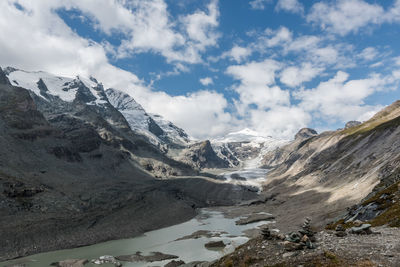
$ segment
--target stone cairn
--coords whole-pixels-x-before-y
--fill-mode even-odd
[[[314,231],[311,228],[311,219],[307,217],[304,222],[301,228],[298,232],[292,232],[287,235],[286,236],[285,240],[283,243],[284,248],[288,251],[301,250],[305,248],[312,249],[314,249],[316,240],[314,235]]]
[[[271,232],[268,226],[266,226],[262,228],[261,233],[264,239],[269,240],[271,240],[273,238],[271,234]]]
[[[271,231],[268,226],[265,226],[261,229],[261,233],[263,237],[263,239],[268,240],[283,240],[285,239],[285,235],[282,234],[275,231]]]

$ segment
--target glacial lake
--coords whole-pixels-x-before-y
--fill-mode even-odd
[[[22,263],[30,267],[40,267],[49,266],[51,263],[68,259],[96,259],[103,255],[110,255],[114,256],[135,254],[139,250],[143,255],[147,255],[151,252],[160,252],[180,256],[178,260],[182,260],[187,263],[194,261],[213,261],[233,251],[234,248],[248,241],[248,237],[244,236],[244,231],[256,228],[269,222],[264,221],[243,225],[236,225],[234,222],[240,218],[225,218],[222,213],[208,209],[201,209],[198,216],[189,221],[176,225],[149,232],[134,238],[111,241],[73,249],[62,250],[38,254],[6,262],[0,263],[1,267],[14,264]],[[144,262],[122,262],[124,266],[136,267],[147,266],[163,266],[171,260],[148,263]],[[202,237],[195,239],[191,239],[177,240],[177,239],[190,235],[199,230],[203,230],[212,232],[218,235],[213,237]],[[224,248],[211,250],[204,247],[205,244],[211,241],[221,241],[228,245]],[[84,266],[113,266],[111,265],[96,265],[90,263]]]

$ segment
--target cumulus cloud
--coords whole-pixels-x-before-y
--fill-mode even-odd
[[[286,68],[281,72],[280,77],[280,81],[286,85],[291,87],[295,87],[300,85],[304,82],[310,81],[319,74],[323,71],[323,68],[315,67],[310,63],[304,63],[299,67],[295,66],[291,66]]]
[[[142,1],[138,0],[126,1],[89,0],[85,1],[74,0],[66,1],[58,1],[58,5],[68,9],[75,9],[79,10],[88,16],[95,24],[98,29],[109,35],[116,33],[122,34],[123,38],[120,46],[115,50],[118,57],[126,57],[136,53],[149,52],[157,53],[166,58],[168,62],[179,62],[198,63],[202,61],[201,57],[201,53],[208,47],[216,45],[219,34],[215,29],[219,25],[218,21],[219,13],[217,0],[211,0],[207,7],[207,12],[198,10],[191,14],[181,16],[173,20],[168,11],[167,3],[163,0],[152,0]]]
[[[364,101],[367,97],[378,91],[383,90],[387,84],[393,81],[390,77],[382,77],[376,74],[372,74],[368,78],[356,80],[349,80],[349,74],[339,70],[334,77],[325,82],[321,82],[316,88],[298,91],[295,96],[301,101],[300,106],[303,110],[314,113],[322,118],[339,119],[343,121],[346,121],[363,117],[367,113],[376,110],[376,106],[365,105]]]
[[[273,47],[284,44],[291,41],[292,39],[292,32],[287,28],[283,26],[282,25],[279,29],[275,30],[275,31],[268,28],[265,30],[266,36],[267,37],[261,37],[259,41],[260,45],[264,44],[268,47]]]
[[[279,11],[281,10],[293,13],[303,14],[304,12],[304,6],[297,0],[278,0],[278,2],[275,8]]]
[[[238,63],[242,62],[244,60],[251,55],[252,51],[252,49],[248,47],[243,47],[236,45],[234,46],[233,46],[231,50],[227,51],[224,52],[221,56],[221,58],[228,58],[237,62]]]
[[[213,84],[213,79],[210,77],[203,77],[205,78],[201,78],[199,81],[202,85],[207,86]]]
[[[337,0],[339,1],[325,2],[319,2],[313,5],[310,12],[307,17],[307,21],[311,22],[319,26],[323,29],[343,36],[350,33],[357,33],[359,30],[368,26],[377,25],[384,23],[391,23],[400,21],[399,17],[400,11],[400,1],[398,0],[387,10],[386,10],[380,5],[376,3],[369,3],[363,0]]]
[[[167,119],[172,121],[184,129],[190,134],[199,138],[208,138],[214,136],[222,135],[234,128],[232,114],[225,111],[228,105],[228,102],[222,94],[210,91],[200,91],[184,96],[179,96],[173,97],[163,92],[151,92],[145,101],[140,102],[148,112],[161,114]],[[129,90],[131,94],[133,93]]]
[[[301,108],[294,106],[290,107],[286,106],[279,106],[269,110],[251,110],[251,127],[262,133],[272,136],[278,136],[282,138],[288,139],[292,139],[295,133],[300,129],[306,127],[310,123],[312,118],[309,113],[308,113]]]

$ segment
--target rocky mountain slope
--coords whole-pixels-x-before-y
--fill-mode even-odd
[[[322,225],[345,211],[346,208],[358,203],[366,197],[370,197],[372,191],[382,190],[397,181],[393,177],[397,177],[400,159],[400,101],[396,101],[369,120],[361,124],[355,124],[342,130],[322,133],[318,135],[308,129],[303,129],[294,141],[266,154],[262,162],[264,166],[272,169],[268,174],[264,187],[266,191],[287,196],[291,201],[286,201],[285,206],[294,212],[290,219],[296,221],[296,213],[302,212],[318,219]]]
[[[247,213],[269,212],[275,216],[275,222],[267,225],[257,236],[238,248],[232,253],[211,264],[211,266],[292,266],[296,265],[309,266],[399,266],[399,251],[398,241],[400,220],[400,101],[396,101],[364,123],[348,123],[344,129],[318,134],[312,129],[301,129],[293,141],[266,154],[263,159],[264,166],[271,169],[267,175],[261,200],[249,202],[246,207],[220,208],[232,216]],[[311,231],[300,238],[299,233],[304,233],[305,224],[298,230],[305,217],[312,217]],[[313,239],[316,245],[312,248],[306,244]]]
[[[0,199],[0,260],[50,250],[79,246],[117,238],[133,236],[149,230],[184,221],[195,215],[195,208],[210,205],[226,205],[254,197],[254,193],[242,188],[226,184],[215,183],[206,179],[184,178],[160,181],[153,176],[166,177],[198,174],[188,165],[171,159],[143,136],[132,131],[128,121],[110,102],[101,84],[94,79],[87,80],[83,78],[65,79],[40,73],[30,73],[9,69],[5,73],[0,69]]]

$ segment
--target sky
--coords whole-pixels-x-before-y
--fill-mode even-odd
[[[340,129],[349,120],[365,121],[385,106],[400,98],[400,0],[375,1],[359,0],[248,0],[23,0],[0,0],[0,67],[10,66],[25,70],[45,71],[58,75],[72,77],[78,75],[95,77],[107,88],[111,87],[128,93],[150,113],[160,114],[184,129],[195,138],[213,138],[246,128],[277,138],[291,139],[301,127],[310,127],[320,131]]]

